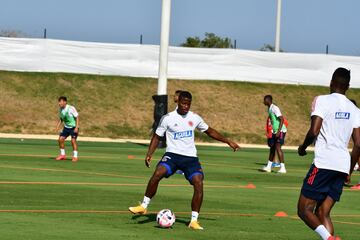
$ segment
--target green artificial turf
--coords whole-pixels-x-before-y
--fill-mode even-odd
[[[200,219],[205,231],[191,231],[187,227],[190,216],[190,202],[192,195],[192,189],[182,175],[177,174],[161,183],[157,196],[152,201],[149,214],[145,216],[133,216],[127,212],[127,208],[141,201],[147,181],[155,165],[155,161],[149,170],[142,162],[148,146],[134,144],[96,143],[80,142],[80,161],[76,163],[69,161],[55,162],[54,158],[58,153],[56,141],[0,139],[0,239],[119,239],[293,239],[317,239],[319,238],[296,217],[296,205],[302,181],[311,163],[312,154],[301,159],[292,151],[285,152],[288,174],[284,175],[274,173],[268,174],[257,171],[267,161],[267,150],[247,149],[234,153],[229,149],[217,147],[198,147],[199,154],[205,173],[205,196]],[[333,211],[336,233],[344,239],[359,239],[358,230],[360,226],[360,192],[346,189],[340,203],[336,205]],[[172,229],[158,229],[155,219],[156,212],[165,208],[173,209],[178,219]],[[281,218],[273,215],[280,211],[284,211],[290,216]],[[164,150],[158,150],[153,160],[159,159]],[[257,188],[244,188],[252,182]],[[71,149],[67,145],[67,153],[71,156]],[[359,173],[353,177],[354,181],[358,181]],[[37,210],[38,212],[26,212],[26,210]]]

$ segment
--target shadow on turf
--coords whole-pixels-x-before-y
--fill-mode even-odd
[[[138,222],[138,224],[144,224],[154,222],[156,222],[156,218],[157,214],[148,214],[144,215],[136,215],[132,217],[133,220],[137,220]],[[189,220],[185,220],[181,218],[176,218],[176,223],[181,223],[187,226],[189,224]],[[203,219],[215,221],[217,219],[211,218],[201,218]],[[161,228],[162,227],[156,226],[154,227],[159,228]],[[145,219],[142,219],[143,218]]]

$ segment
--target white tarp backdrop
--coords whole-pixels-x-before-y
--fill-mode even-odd
[[[202,49],[175,47],[170,47],[168,72],[169,78],[176,79],[211,80],[219,80],[261,82],[328,86],[333,71],[338,67],[351,68],[352,76],[351,86],[360,88],[360,57],[314,54],[278,53],[228,49]],[[116,44],[69,41],[46,39],[0,38],[0,70],[48,72],[60,72],[147,77],[157,78],[158,72],[159,47],[152,45]]]

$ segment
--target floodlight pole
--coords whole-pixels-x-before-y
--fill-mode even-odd
[[[170,32],[171,6],[171,0],[162,0],[161,28],[159,59],[158,80],[158,84],[157,95],[152,96],[155,103],[154,112],[154,119],[153,130],[155,131],[161,119],[161,117],[167,113],[168,102],[167,89],[167,83],[168,61],[169,38]],[[165,139],[162,139],[160,144],[161,148],[165,146]]]
[[[282,1],[283,0],[277,0],[277,10],[276,25],[276,29],[275,46],[275,52],[280,52],[280,43],[281,21],[282,2]]]

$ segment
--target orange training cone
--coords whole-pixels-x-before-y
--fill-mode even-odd
[[[287,213],[283,211],[280,211],[278,212],[273,216],[278,217],[288,217],[288,214]]]
[[[245,187],[248,189],[255,189],[256,187],[254,184],[250,183]]]

